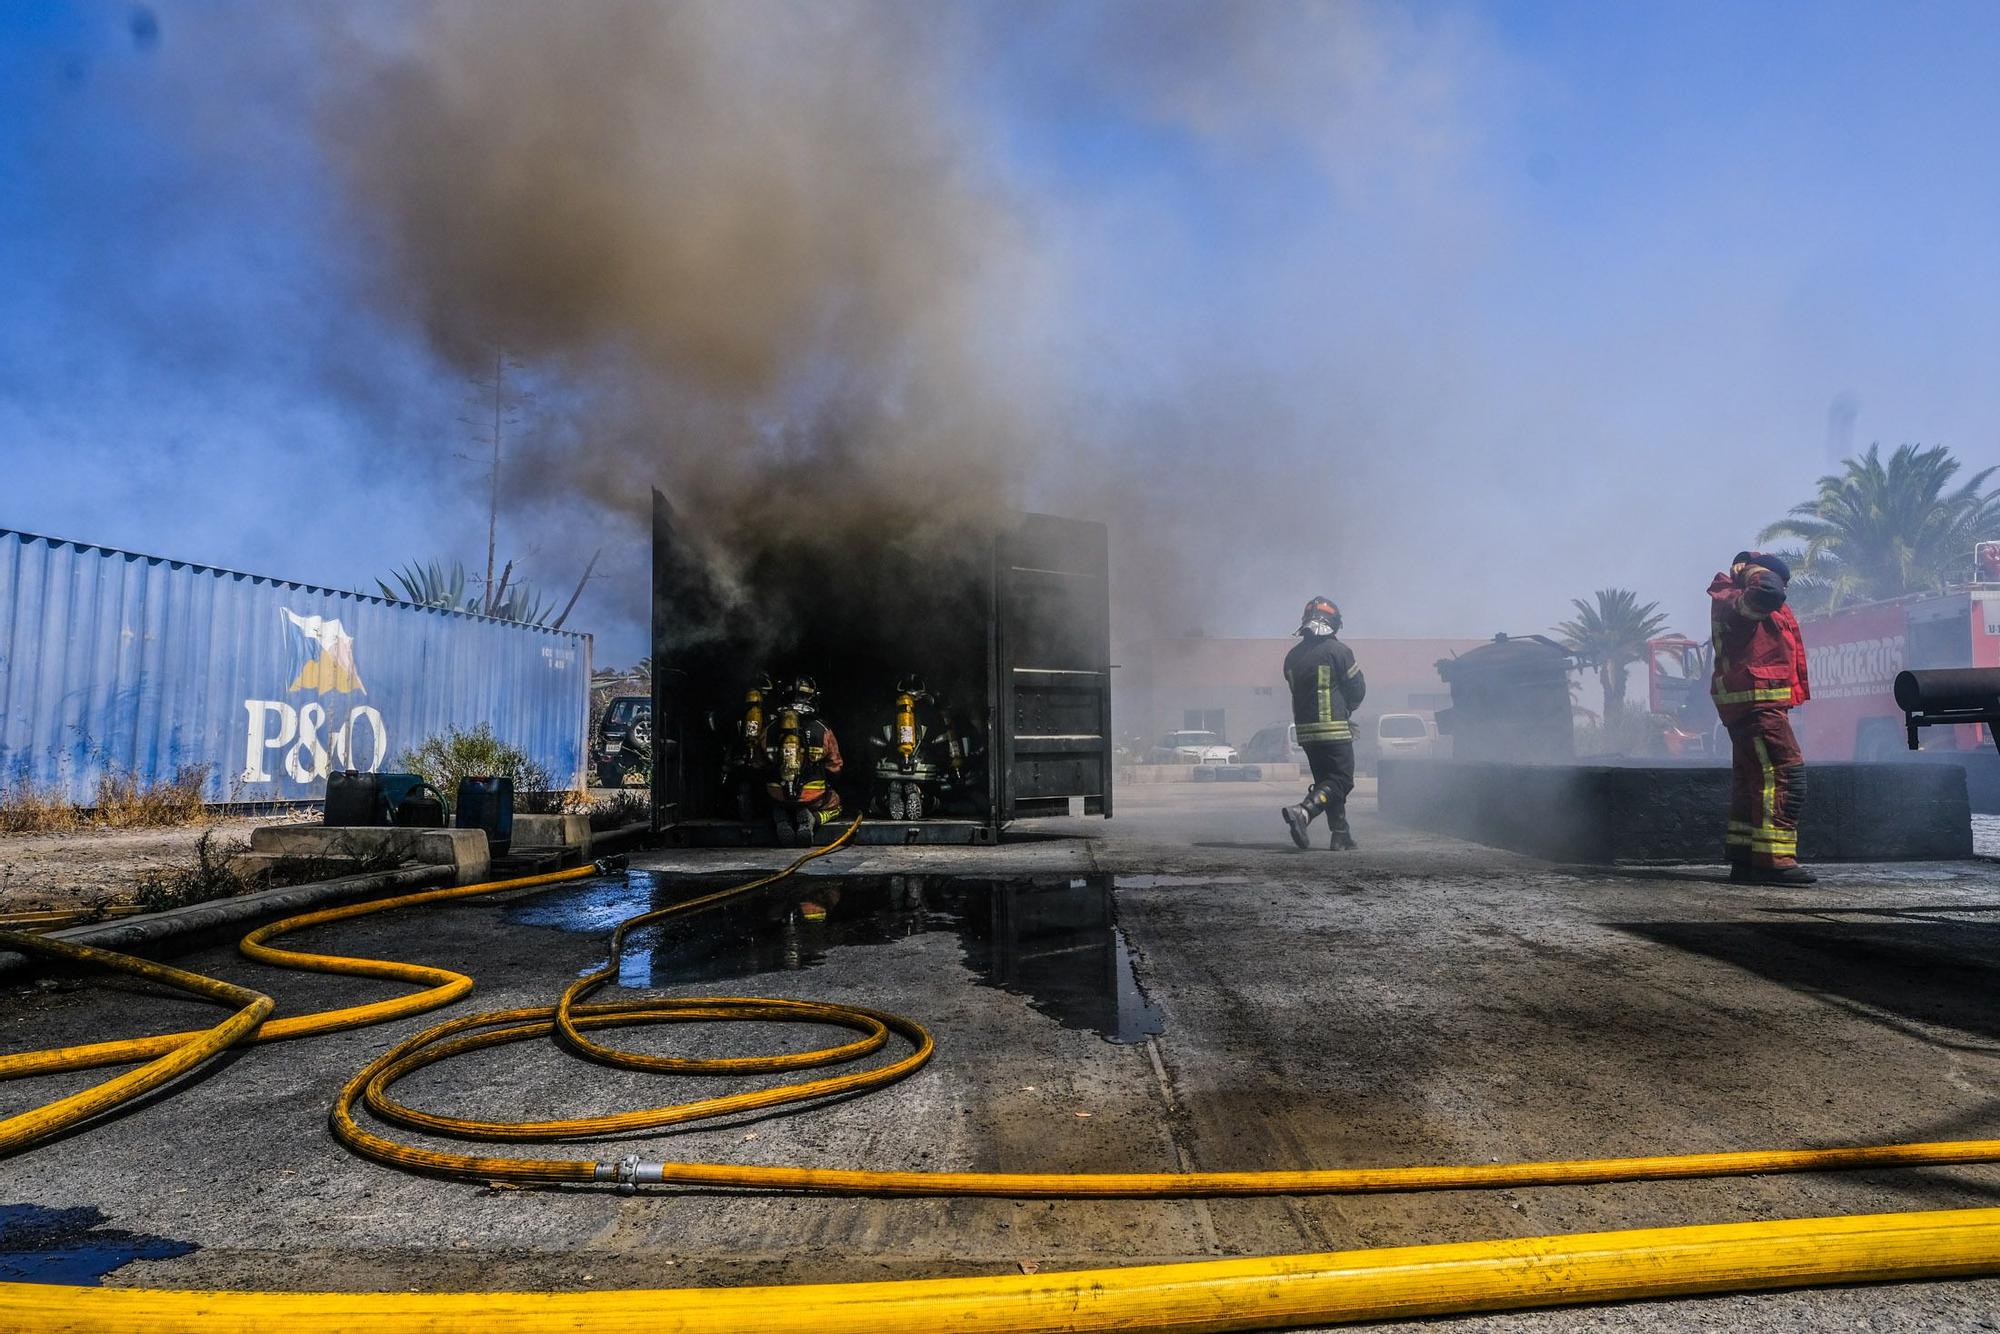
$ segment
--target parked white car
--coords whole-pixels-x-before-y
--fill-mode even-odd
[[[1265,727],[1257,732],[1243,750],[1245,761],[1252,763],[1304,763],[1308,760],[1297,740],[1295,723]]]
[[[1376,736],[1379,756],[1386,758],[1432,758],[1436,751],[1436,740],[1432,725],[1420,715],[1409,713],[1387,713],[1378,718]]]
[[[1215,733],[1204,731],[1179,731],[1166,734],[1153,752],[1152,762],[1167,764],[1235,764],[1238,758],[1236,750],[1222,741]]]

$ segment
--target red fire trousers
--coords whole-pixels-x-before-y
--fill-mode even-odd
[[[1725,847],[1727,861],[1763,868],[1784,868],[1796,865],[1798,824],[1806,793],[1803,756],[1784,708],[1759,708],[1726,725],[1732,741],[1733,767],[1730,812]]]

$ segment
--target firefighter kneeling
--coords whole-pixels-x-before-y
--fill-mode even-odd
[[[1332,850],[1355,849],[1356,845],[1348,826],[1344,804],[1355,783],[1352,714],[1365,697],[1365,681],[1351,649],[1336,639],[1343,620],[1336,604],[1321,596],[1307,603],[1297,634],[1303,639],[1285,658],[1284,673],[1291,692],[1296,736],[1307,756],[1314,782],[1303,803],[1283,808],[1281,813],[1294,842],[1302,849],[1309,847],[1308,825],[1320,812],[1326,812]]]
[[[1728,573],[1717,573],[1710,586],[1714,654],[1713,697],[1732,742],[1733,768],[1730,810],[1725,846],[1732,881],[1810,885],[1816,878],[1797,863],[1797,831],[1806,791],[1803,757],[1788,718],[1788,711],[1809,699],[1806,655],[1797,619],[1785,602],[1790,573],[1787,563],[1772,554],[1746,551],[1737,554]]]
[[[771,802],[774,828],[779,846],[812,846],[818,828],[841,815],[840,797],[830,780],[841,773],[844,765],[838,742],[831,728],[817,716],[818,692],[813,678],[801,676],[793,684],[789,696],[764,726],[764,741],[767,759],[766,792]]]

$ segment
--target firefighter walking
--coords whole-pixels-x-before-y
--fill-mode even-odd
[[[1731,798],[1725,848],[1732,881],[1780,884],[1811,884],[1816,878],[1797,863],[1797,831],[1806,793],[1803,757],[1787,713],[1809,698],[1806,655],[1797,619],[1786,603],[1790,571],[1783,559],[1767,553],[1739,551],[1727,573],[1717,573],[1710,586],[1714,667],[1712,690],[1720,718],[1731,736],[1733,763]]]
[[[1308,825],[1322,812],[1326,813],[1332,850],[1356,848],[1346,817],[1346,801],[1354,785],[1353,713],[1365,696],[1365,679],[1351,649],[1336,638],[1343,621],[1339,609],[1329,598],[1316,597],[1307,604],[1297,634],[1302,640],[1285,656],[1284,673],[1290,690],[1296,735],[1312,769],[1313,783],[1302,803],[1283,808],[1281,813],[1294,842],[1301,848],[1309,848]]]

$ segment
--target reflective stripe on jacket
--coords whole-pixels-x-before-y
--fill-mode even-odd
[[[1714,668],[1711,691],[1723,722],[1733,721],[1760,707],[1792,708],[1810,699],[1806,654],[1797,618],[1787,605],[1762,613],[1746,602],[1746,589],[1738,586],[1727,573],[1718,573],[1709,587]],[[1776,575],[1764,575],[1765,580],[1776,581]]]
[[[1350,718],[1365,696],[1365,680],[1350,648],[1331,635],[1305,638],[1288,652],[1283,669],[1292,696],[1293,718],[1299,743],[1354,740]]]

